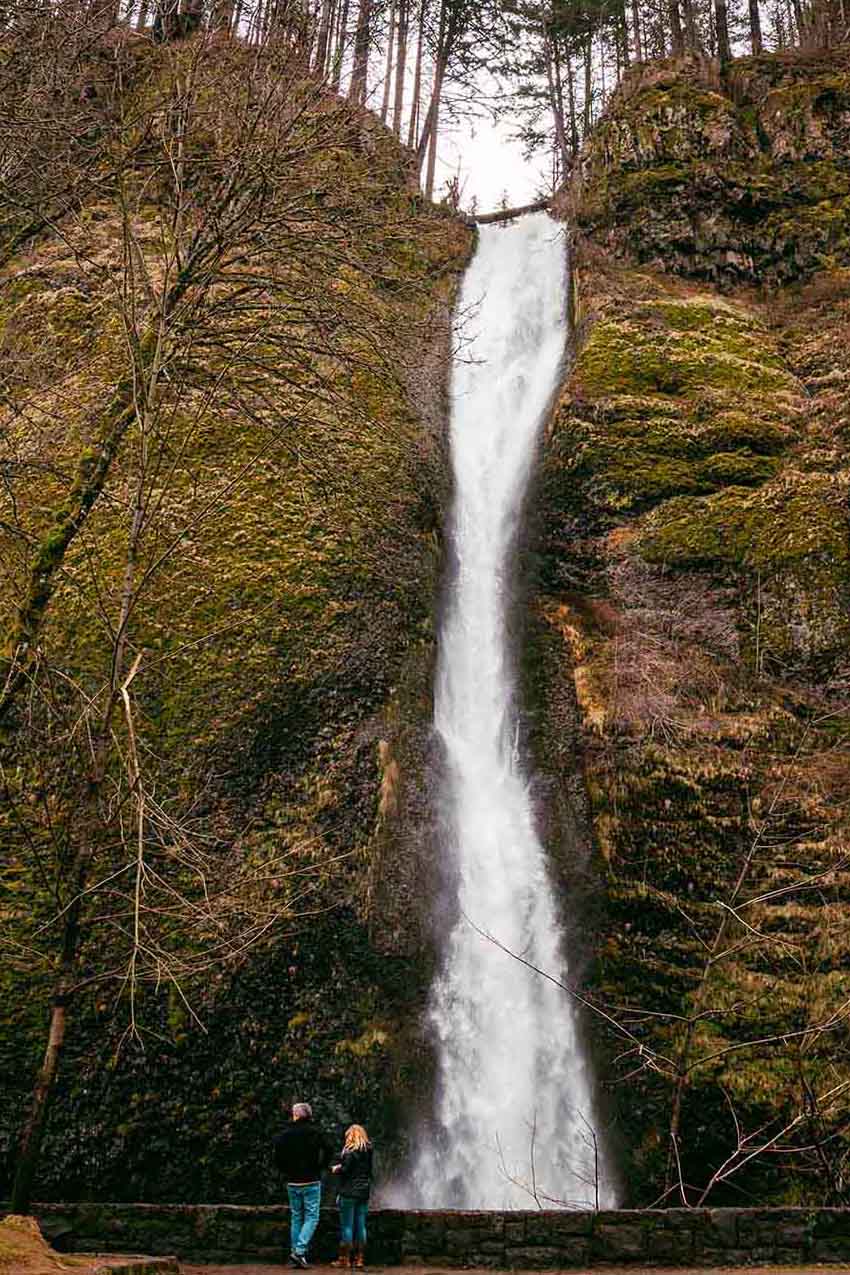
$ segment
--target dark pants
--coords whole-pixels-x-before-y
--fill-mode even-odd
[[[366,1222],[368,1210],[368,1200],[359,1200],[344,1196],[339,1196],[340,1228],[340,1239],[343,1244],[354,1244],[365,1247],[367,1237]]]

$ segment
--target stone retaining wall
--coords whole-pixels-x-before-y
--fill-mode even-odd
[[[596,1212],[461,1212],[372,1210],[369,1219],[369,1259],[371,1263],[465,1265],[523,1269],[547,1269],[615,1263],[728,1264],[850,1261],[850,1209],[732,1209],[626,1210]],[[74,1250],[136,1251],[218,1262],[258,1260],[281,1261],[288,1253],[289,1208],[216,1205],[83,1204],[38,1204],[33,1210],[48,1230],[69,1226]],[[336,1251],[337,1213],[331,1208],[323,1211],[312,1254],[318,1262],[328,1260]]]

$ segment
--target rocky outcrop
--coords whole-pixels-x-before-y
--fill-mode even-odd
[[[568,203],[576,220],[573,266],[575,345],[573,368],[549,423],[541,482],[539,625],[548,636],[547,698],[577,701],[596,863],[607,897],[592,925],[590,984],[598,1013],[591,1015],[632,1201],[732,1199],[842,1199],[843,1170],[833,1154],[846,1117],[849,1061],[842,1032],[847,944],[846,788],[850,774],[846,693],[850,583],[848,412],[850,384],[850,271],[843,267],[849,149],[846,55],[824,59],[780,56],[735,64],[723,92],[706,84],[704,69],[666,67],[618,96],[587,148]],[[765,295],[731,287],[736,277],[786,283]],[[537,750],[543,764],[562,738],[550,721]],[[814,177],[818,172],[836,185],[828,217]],[[784,1158],[763,1149],[775,1136]]]
[[[572,220],[580,229],[616,255],[729,285],[747,281],[793,282],[825,268],[850,264],[850,54],[847,47],[816,55],[784,54],[736,60],[722,83],[717,68],[709,62],[653,64],[626,77],[584,153],[568,200]]]

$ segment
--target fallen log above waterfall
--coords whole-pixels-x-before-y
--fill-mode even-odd
[[[518,207],[502,209],[489,213],[474,216],[472,220],[478,224],[485,224],[503,221],[508,221],[523,215],[548,209],[551,201],[548,197],[527,205]]]

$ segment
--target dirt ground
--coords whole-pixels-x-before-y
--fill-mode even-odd
[[[33,1218],[10,1215],[0,1221],[0,1275],[62,1275],[66,1272],[70,1275],[92,1275],[96,1271],[113,1266],[120,1266],[133,1260],[133,1255],[106,1255],[88,1254],[70,1255],[54,1251],[43,1237],[37,1223]]]
[[[631,1266],[596,1268],[592,1271],[572,1269],[567,1275],[819,1275],[849,1275],[850,1267],[843,1265],[808,1264],[804,1266],[784,1266],[685,1268]],[[197,1265],[180,1263],[182,1275],[277,1275],[290,1270],[289,1264],[281,1265]],[[458,1268],[450,1269],[434,1267],[375,1267],[367,1268],[375,1272],[384,1272],[388,1275],[459,1275]],[[514,1272],[491,1271],[474,1271],[467,1269],[463,1275],[515,1275]],[[328,1268],[317,1265],[310,1268],[318,1273],[328,1270]]]
[[[136,1255],[116,1254],[102,1255],[82,1254],[78,1255],[58,1254],[25,1256],[17,1254],[12,1257],[7,1257],[0,1253],[0,1274],[5,1275],[67,1275],[93,1275],[107,1267],[124,1265],[135,1260],[144,1261],[143,1257]],[[237,1268],[245,1275],[246,1268]]]

